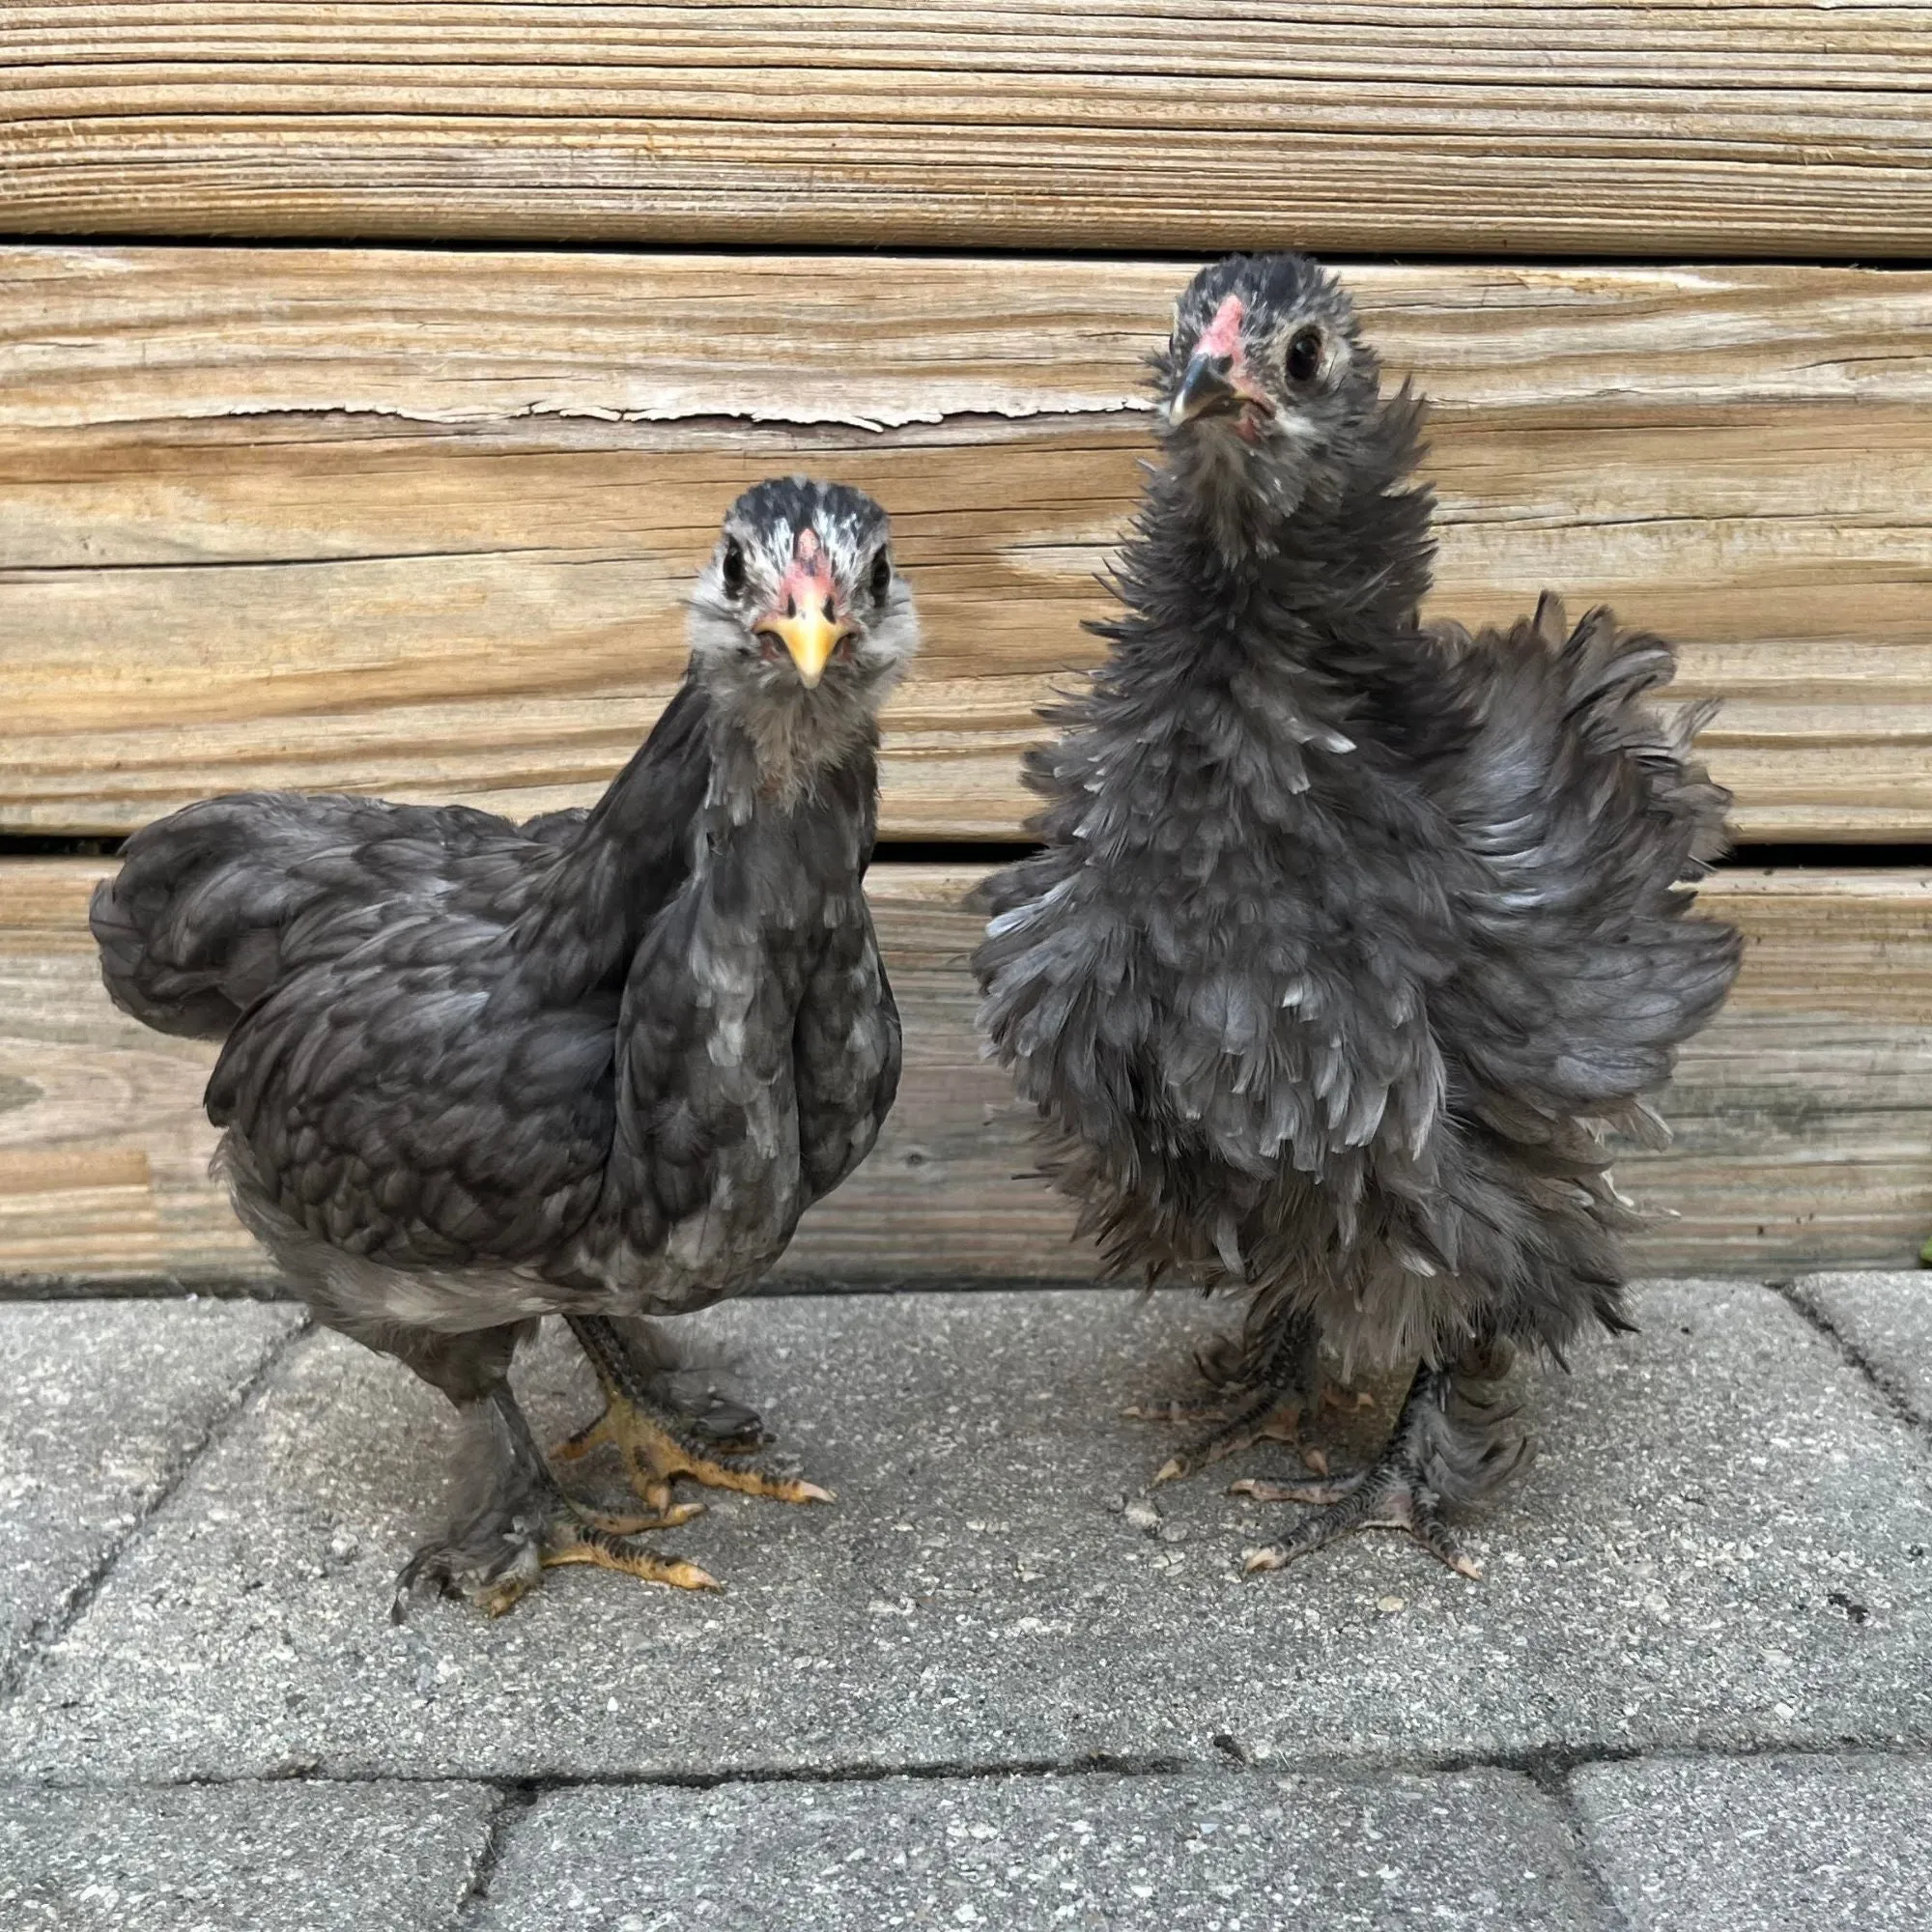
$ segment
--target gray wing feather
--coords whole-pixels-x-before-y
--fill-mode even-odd
[[[1711,781],[1690,742],[1714,706],[1693,706],[1667,720],[1645,699],[1674,672],[1674,654],[1660,638],[1618,630],[1608,611],[1593,610],[1570,632],[1559,601],[1546,596],[1533,619],[1472,639],[1449,627],[1438,634],[1474,729],[1463,753],[1437,777],[1437,794],[1449,822],[1480,864],[1462,895],[1468,938],[1466,964],[1436,1002],[1436,1023],[1446,1044],[1499,1122],[1598,1112],[1642,1129],[1637,1101],[1668,1080],[1677,1045],[1706,1023],[1724,997],[1741,958],[1741,939],[1730,926],[1691,917],[1689,885],[1722,849],[1729,793]]]
[[[835,1189],[870,1151],[895,1097],[901,1063],[900,1020],[862,893],[845,903],[807,986],[794,1030],[793,1062],[802,1169],[810,1195],[817,1200]]]

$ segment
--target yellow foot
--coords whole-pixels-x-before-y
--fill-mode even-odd
[[[544,1568],[585,1563],[684,1590],[721,1590],[724,1586],[697,1565],[684,1559],[663,1556],[628,1546],[622,1539],[637,1529],[605,1527],[628,1520],[589,1512],[574,1512],[553,1522],[540,1556]],[[637,1527],[661,1526],[701,1513],[702,1505],[682,1505],[658,1519],[636,1519]]]
[[[574,1512],[554,1521],[537,1554],[536,1565],[509,1571],[479,1591],[473,1600],[493,1618],[506,1614],[534,1586],[543,1569],[575,1564],[589,1564],[675,1588],[721,1591],[724,1586],[695,1563],[627,1547],[620,1538],[634,1531],[611,1532],[577,1519]],[[638,1528],[657,1527],[655,1520],[637,1519]],[[605,1522],[624,1520],[604,1518]]]
[[[672,1481],[685,1476],[704,1486],[796,1504],[836,1500],[829,1490],[774,1469],[755,1457],[725,1458],[722,1453],[688,1440],[666,1422],[648,1414],[606,1383],[607,1406],[600,1418],[555,1448],[553,1456],[563,1461],[578,1461],[605,1442],[615,1446],[624,1459],[633,1490],[656,1512],[669,1511]]]
[[[723,1586],[696,1564],[638,1548],[627,1540],[645,1531],[674,1527],[702,1513],[701,1503],[681,1504],[646,1515],[620,1515],[590,1509],[550,1490],[548,1502],[530,1510],[527,1498],[511,1497],[451,1531],[446,1539],[420,1548],[399,1577],[391,1615],[400,1622],[418,1579],[432,1582],[445,1594],[464,1596],[493,1617],[501,1617],[536,1586],[545,1568],[586,1562],[679,1589],[719,1589]]]

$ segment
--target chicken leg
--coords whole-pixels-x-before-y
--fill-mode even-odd
[[[1287,1541],[1244,1551],[1244,1569],[1251,1573],[1276,1570],[1354,1531],[1367,1528],[1399,1528],[1457,1574],[1474,1579],[1483,1574],[1442,1518],[1443,1505],[1461,1503],[1504,1482],[1526,1463],[1531,1447],[1526,1437],[1504,1438],[1496,1433],[1514,1412],[1470,1390],[1470,1379],[1492,1379],[1503,1371],[1492,1356],[1463,1372],[1420,1364],[1386,1448],[1372,1466],[1332,1483],[1280,1486],[1249,1479],[1232,1485],[1229,1492],[1264,1502],[1289,1501],[1317,1507],[1319,1514],[1303,1520]]]
[[[584,1562],[678,1588],[717,1589],[715,1578],[688,1561],[635,1548],[628,1539],[642,1530],[675,1526],[700,1512],[697,1504],[660,1509],[646,1516],[620,1517],[588,1508],[566,1495],[552,1476],[506,1379],[498,1379],[486,1393],[459,1405],[469,1440],[457,1463],[461,1491],[446,1532],[418,1548],[398,1576],[390,1615],[400,1623],[417,1583],[428,1580],[446,1594],[462,1595],[493,1616],[501,1616],[537,1583],[546,1567]]]
[[[704,1486],[797,1504],[835,1499],[829,1491],[792,1475],[753,1454],[730,1454],[658,1396],[639,1372],[616,1328],[606,1318],[573,1315],[566,1319],[592,1364],[605,1396],[606,1407],[598,1418],[554,1450],[558,1460],[577,1461],[607,1441],[617,1448],[625,1461],[631,1486],[654,1513],[670,1509],[671,1482],[684,1475]]]
[[[1156,1485],[1182,1478],[1261,1440],[1297,1441],[1302,1422],[1318,1401],[1332,1394],[1323,1384],[1319,1359],[1319,1335],[1313,1323],[1301,1317],[1292,1317],[1260,1338],[1244,1338],[1241,1344],[1223,1343],[1218,1352],[1197,1356],[1204,1379],[1227,1390],[1232,1405],[1209,1405],[1188,1409],[1175,1404],[1162,1410],[1128,1410],[1146,1419],[1210,1422],[1216,1425],[1182,1447],[1164,1463],[1152,1479]]]

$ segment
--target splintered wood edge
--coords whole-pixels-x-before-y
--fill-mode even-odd
[[[708,421],[747,426],[916,431],[977,418],[980,435],[1032,417],[1143,416],[1151,410],[1143,357],[1163,338],[1195,262],[1027,258],[992,265],[967,256],[591,254],[327,246],[275,248],[0,243],[0,345],[20,336],[0,383],[0,428],[128,430],[135,425],[283,414],[370,413],[425,426]],[[1932,272],[1757,264],[1568,268],[1500,262],[1344,265],[1338,270],[1392,379],[1418,371],[1438,416],[1487,410],[1687,408],[1721,404],[1932,398]]]

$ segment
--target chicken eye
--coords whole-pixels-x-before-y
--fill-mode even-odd
[[[869,579],[869,587],[872,600],[883,603],[891,587],[893,577],[893,568],[889,553],[882,549],[873,561]]]
[[[746,563],[743,548],[735,538],[727,538],[721,562],[721,581],[725,595],[734,600],[744,592],[746,579]]]
[[[1318,372],[1321,362],[1322,338],[1319,329],[1311,327],[1298,330],[1290,341],[1285,363],[1287,375],[1297,384],[1308,383]]]

